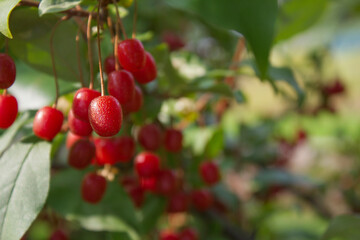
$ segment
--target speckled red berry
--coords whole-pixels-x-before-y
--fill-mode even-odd
[[[191,198],[192,204],[197,210],[202,211],[208,210],[208,209],[212,207],[213,202],[213,198],[212,193],[205,189],[200,189],[202,190],[196,190],[191,193]]]
[[[14,82],[16,77],[16,67],[14,62],[12,58],[6,54],[2,53],[0,53],[0,89],[6,89],[13,85]]]
[[[147,191],[154,192],[156,191],[157,178],[154,176],[150,177],[140,177],[140,184],[143,189]]]
[[[142,108],[143,104],[143,94],[141,89],[137,86],[135,86],[135,93],[133,98],[132,101],[131,101],[127,103],[122,105],[123,107],[124,113],[128,114],[130,113],[137,112]]]
[[[116,138],[97,138],[93,141],[95,142],[96,150],[96,157],[101,164],[111,164],[111,165],[115,164],[118,160],[118,150],[119,146],[118,142]]]
[[[167,151],[172,152],[177,152],[181,151],[182,147],[183,136],[181,131],[174,129],[168,129],[165,131],[164,138],[164,146]]]
[[[54,108],[46,106],[37,111],[37,112],[34,119],[33,126],[33,130],[35,135],[45,140],[51,141],[60,131],[63,123],[64,117],[62,112]]]
[[[165,195],[165,196],[173,194],[177,189],[177,180],[175,175],[173,171],[165,169],[164,170],[160,170],[156,176],[156,193],[157,193],[161,195]]]
[[[72,105],[73,112],[76,118],[89,122],[89,116],[88,112],[89,106],[92,100],[100,96],[100,92],[86,88],[80,88],[75,94],[73,102],[73,107]]]
[[[142,147],[143,146],[146,150],[153,151],[159,149],[162,144],[163,135],[161,130],[160,127],[154,124],[148,124],[141,127],[138,133],[138,140]]]
[[[148,152],[143,152],[139,154],[138,154],[135,159],[135,166],[137,173],[140,177],[145,177],[143,178],[151,177],[155,176],[158,172],[160,168],[160,158],[155,154]]]
[[[69,152],[68,160],[68,164],[73,167],[77,169],[83,169],[90,165],[92,159],[94,158],[95,154],[95,146],[93,142],[83,139],[85,140],[80,140],[75,143],[71,148]]]
[[[59,229],[55,231],[51,234],[50,239],[51,240],[68,240],[69,238],[68,236],[63,230]]]
[[[155,61],[152,55],[148,52],[146,52],[146,58],[145,65],[141,70],[135,71],[132,72],[133,75],[139,84],[144,84],[148,83],[156,79],[157,75],[157,69]]]
[[[104,62],[104,66],[106,74],[108,75],[112,72],[115,71],[115,57],[112,55],[111,55],[107,57]]]
[[[101,201],[105,193],[107,185],[106,179],[102,176],[98,175],[95,173],[88,173],[84,178],[82,182],[81,190],[82,198],[84,201],[92,204],[95,204]]]
[[[140,40],[134,39],[128,39],[119,43],[118,48],[118,58],[120,63],[123,68],[129,71],[136,71],[141,69],[145,66],[146,56],[144,48]]]
[[[118,100],[120,104],[123,104],[128,103],[132,101],[135,95],[135,82],[133,77],[131,73],[125,70],[121,70],[119,71],[115,71],[111,72],[108,76],[108,90],[109,94],[113,96]]]
[[[219,182],[220,178],[220,173],[218,167],[214,162],[209,161],[201,163],[200,168],[200,174],[204,182],[209,185],[213,185]]]
[[[15,97],[11,95],[0,95],[0,129],[6,129],[10,127],[14,122],[16,119],[18,112],[18,105],[17,101]]]
[[[198,234],[196,230],[192,228],[187,228],[185,229],[184,229],[178,234],[179,240],[197,240],[199,239]]]
[[[112,96],[100,96],[92,101],[89,107],[89,117],[90,123],[94,131],[99,135],[103,137],[108,137],[116,135],[120,131],[122,123],[122,110],[119,102]]]
[[[82,120],[75,117],[72,110],[71,109],[68,115],[68,123],[70,131],[75,134],[79,136],[85,137],[90,135],[92,132],[92,128],[89,122],[85,121]]]

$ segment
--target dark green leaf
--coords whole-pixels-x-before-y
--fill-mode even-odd
[[[289,0],[284,2],[279,10],[278,23],[278,31],[276,41],[286,40],[287,39],[302,31],[306,30],[317,22],[326,8],[328,1],[326,0]]]
[[[144,201],[144,205],[141,210],[141,219],[142,217],[141,224],[141,232],[145,234],[152,230],[156,225],[158,220],[163,213],[165,209],[166,205],[166,201],[165,199],[158,196],[152,195],[148,195]]]
[[[358,240],[360,235],[360,217],[356,215],[343,215],[335,218],[331,221],[329,226],[322,238],[322,240]]]
[[[68,219],[78,221],[84,228],[95,231],[124,231],[130,234],[134,240],[138,237],[135,230],[138,228],[138,221],[133,204],[125,191],[116,181],[112,182],[108,182],[106,193],[101,202],[95,205],[89,204],[84,202],[81,197],[81,183],[86,172],[70,169],[57,174],[57,175],[52,178],[51,184],[51,188],[48,201],[49,206]]]
[[[209,159],[217,157],[223,150],[224,148],[224,132],[220,127],[213,132],[212,136],[208,142],[205,148],[205,153],[206,157],[211,158]]]
[[[238,90],[235,90],[237,91],[233,91],[235,92],[233,93],[235,98],[238,103],[245,103],[247,101],[246,97],[242,91]]]
[[[4,35],[9,38],[13,38],[9,28],[9,20],[10,14],[15,7],[20,1],[21,0],[4,0],[0,1],[0,32]]]
[[[50,144],[47,142],[39,142],[35,144],[30,144],[18,143],[12,146],[0,159],[0,222],[0,239],[13,240],[19,240],[35,219],[38,214],[42,209],[46,199],[49,187],[50,169]]]
[[[81,3],[81,0],[43,0],[40,2],[39,9],[39,14],[40,16],[47,13],[55,13],[67,10],[68,9],[72,8]]]

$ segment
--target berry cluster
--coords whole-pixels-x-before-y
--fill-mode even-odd
[[[171,231],[165,231],[161,233],[160,234],[160,240],[197,240],[199,239],[198,234],[195,229],[190,228],[186,228],[184,229],[178,233],[175,233]]]

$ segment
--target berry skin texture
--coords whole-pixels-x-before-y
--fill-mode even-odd
[[[108,75],[112,72],[115,71],[115,57],[112,55],[111,55],[107,57],[104,62],[104,66],[106,74]]]
[[[157,193],[161,195],[168,196],[175,192],[177,189],[177,180],[175,174],[170,170],[160,170],[157,175],[156,184],[156,189],[155,187],[156,193]]]
[[[143,147],[147,150],[151,151],[155,151],[159,149],[162,144],[163,135],[161,130],[157,125],[153,124],[148,124],[143,126],[142,126],[138,134],[138,140],[142,147]]]
[[[75,117],[73,112],[71,109],[68,115],[68,124],[71,132],[78,136],[85,137],[89,136],[92,132],[92,128],[88,121],[84,121]]]
[[[160,238],[158,239],[163,240],[179,240],[179,238],[175,233],[171,232],[167,232],[169,231],[165,232],[161,232],[160,234]]]
[[[16,67],[14,62],[12,58],[6,54],[0,53],[0,89],[6,89],[13,85],[14,82],[16,77]]]
[[[64,117],[62,112],[54,108],[46,106],[38,110],[35,116],[33,124],[33,131],[36,136],[45,140],[50,141],[60,132],[63,123]]]
[[[181,131],[174,129],[168,129],[165,131],[164,142],[164,146],[167,151],[176,153],[177,152],[181,151],[182,147],[183,136]]]
[[[88,140],[79,140],[71,147],[68,158],[68,164],[74,168],[77,169],[83,169],[90,165],[92,159],[94,158],[95,154],[95,144]]]
[[[141,69],[145,66],[146,56],[144,48],[140,40],[134,39],[128,39],[119,43],[118,48],[118,58],[121,65],[124,69],[130,71],[130,72],[137,71]]]
[[[131,102],[135,95],[135,82],[133,77],[131,73],[125,70],[121,70],[119,71],[115,71],[111,72],[108,76],[108,90],[109,94],[113,96],[118,100],[120,104],[123,104]]]
[[[0,129],[6,129],[10,127],[14,122],[16,119],[18,112],[18,105],[17,101],[15,97],[11,95],[0,95]]]
[[[152,153],[148,152],[143,152],[139,154],[138,154],[135,159],[135,165],[136,171],[139,177],[148,178],[155,176],[158,172],[160,168],[160,158],[156,155]]]
[[[100,202],[104,195],[106,190],[107,184],[106,179],[102,176],[98,175],[95,173],[88,173],[84,178],[82,182],[81,190],[82,198],[85,202],[87,202],[91,204],[96,204]]]
[[[138,83],[142,84],[146,84],[156,79],[157,75],[157,69],[155,61],[152,55],[148,52],[146,52],[146,58],[145,65],[141,70],[135,71],[132,72],[133,76],[134,76]]]
[[[213,185],[219,182],[220,178],[220,175],[218,167],[216,164],[210,161],[206,162],[203,162],[200,166],[200,174],[204,182],[209,185]]]
[[[50,237],[50,240],[68,240],[69,238],[66,233],[62,230],[58,229],[59,230],[54,231]]]
[[[89,107],[89,117],[90,123],[94,131],[99,135],[103,137],[108,137],[116,135],[120,131],[122,123],[122,110],[120,105],[118,101],[112,96],[100,96],[92,101]]]
[[[168,201],[167,210],[168,213],[179,213],[186,212],[188,209],[190,200],[188,195],[184,192],[178,192],[175,194],[171,195],[171,196]]]
[[[76,92],[74,97],[72,109],[75,116],[75,117],[84,121],[89,122],[89,114],[88,112],[89,106],[92,100],[100,96],[101,96],[100,92],[86,88],[81,88]]]
[[[212,194],[208,190],[202,189],[201,190],[197,190],[192,192],[191,197],[192,205],[199,211],[205,211],[212,207],[213,203],[213,198]]]
[[[184,229],[178,234],[179,240],[197,240],[199,239],[198,234],[195,229],[189,228],[185,228],[187,229]]]
[[[137,86],[135,86],[135,93],[133,98],[132,101],[131,101],[127,103],[122,105],[124,112],[124,113],[128,114],[130,113],[137,112],[142,108],[143,104],[143,94],[141,89]]]

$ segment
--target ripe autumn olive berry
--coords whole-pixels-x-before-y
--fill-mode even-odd
[[[112,96],[100,96],[91,101],[89,108],[89,117],[90,123],[94,131],[99,135],[103,137],[108,137],[116,135],[120,131],[122,123],[122,110],[119,102]]]
[[[112,72],[115,71],[115,57],[112,55],[111,55],[107,57],[104,62],[104,68],[107,75],[108,75]]]
[[[50,239],[51,240],[68,240],[69,238],[68,236],[63,230],[59,229],[55,231],[51,234]]]
[[[155,151],[161,147],[162,143],[163,136],[162,131],[158,125],[154,124],[148,124],[141,127],[138,133],[138,140],[142,147],[143,147],[147,150],[151,151]]]
[[[88,121],[84,121],[75,117],[75,116],[72,109],[69,113],[68,116],[68,123],[70,131],[76,135],[84,137],[90,136],[92,132],[92,128],[89,122]]]
[[[10,127],[14,122],[16,119],[18,112],[18,105],[17,101],[15,97],[11,95],[0,95],[0,129],[6,129]]]
[[[86,202],[93,204],[100,202],[104,195],[106,190],[107,184],[106,179],[102,176],[98,175],[95,173],[89,173],[83,178],[81,189],[82,199]]]
[[[183,229],[180,233],[178,233],[179,240],[198,240],[199,238],[198,234],[196,230],[192,228],[187,228]]]
[[[176,177],[173,171],[165,169],[164,170],[160,170],[156,176],[156,187],[155,189],[158,194],[167,196],[172,194],[177,190],[177,186],[178,186]]]
[[[184,192],[180,191],[170,196],[169,201],[168,199],[167,212],[170,213],[180,213],[188,211],[190,200],[189,195]]]
[[[192,204],[197,210],[202,211],[208,210],[212,206],[213,202],[213,197],[211,192],[205,189],[199,189],[201,190],[196,190],[191,193],[191,198]]]
[[[220,178],[220,173],[218,167],[214,162],[209,161],[201,163],[200,168],[200,174],[204,182],[209,185],[213,185],[219,182]]]
[[[167,231],[165,232],[161,232],[160,235],[159,239],[162,240],[179,240],[178,236],[175,233]]]
[[[148,52],[146,52],[146,57],[145,66],[141,69],[137,71],[133,71],[132,73],[138,83],[142,84],[146,84],[156,79],[157,75],[157,69],[155,61],[152,55]]]
[[[35,116],[33,124],[33,131],[35,135],[42,139],[50,141],[60,132],[63,122],[64,118],[63,113],[55,108],[47,106],[38,110]]]
[[[143,94],[141,89],[137,86],[135,86],[135,93],[133,99],[129,102],[122,105],[124,113],[127,114],[137,112],[140,110],[143,105]]]
[[[130,71],[130,72],[135,71],[137,71],[141,69],[145,66],[146,56],[144,48],[140,40],[134,39],[128,39],[123,41],[118,44],[118,58],[121,65],[124,69]]]
[[[143,152],[139,154],[138,154],[135,159],[135,165],[136,171],[139,177],[148,178],[154,177],[158,172],[160,168],[160,158],[155,154],[148,152]]]
[[[74,98],[72,108],[75,117],[84,121],[89,122],[89,114],[88,112],[89,106],[92,100],[100,96],[101,96],[100,92],[90,89],[86,88],[82,88],[76,91]]]
[[[0,53],[0,89],[6,89],[13,85],[14,82],[16,77],[16,67],[14,62],[12,58],[6,54],[2,53]]]
[[[119,71],[115,71],[111,72],[108,76],[108,90],[109,94],[113,96],[118,100],[120,104],[124,104],[128,103],[132,101],[135,95],[135,82],[133,77],[131,73],[125,70],[121,70]]]
[[[68,159],[68,164],[73,167],[77,169],[83,169],[90,165],[91,162],[95,155],[95,146],[93,142],[86,139],[83,139],[78,141],[70,148]]]
[[[177,152],[181,151],[182,147],[183,136],[181,131],[174,129],[168,129],[165,131],[164,142],[164,146],[167,151],[172,152]]]

